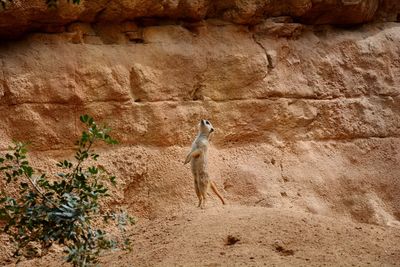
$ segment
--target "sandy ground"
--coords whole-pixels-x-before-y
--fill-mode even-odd
[[[251,146],[220,149],[213,147],[210,152],[210,171],[220,191],[228,202],[224,207],[212,191],[205,210],[198,209],[189,167],[181,164],[187,148],[173,147],[167,149],[134,147],[123,147],[107,152],[99,163],[118,174],[120,184],[111,190],[112,200],[108,205],[112,207],[124,207],[139,220],[127,233],[132,243],[132,250],[109,252],[100,258],[100,266],[400,266],[399,180],[398,169],[400,159],[397,150],[400,139],[384,139],[359,140],[352,143],[300,143],[280,151],[268,145]],[[69,266],[62,262],[61,250],[54,249],[51,253],[36,259],[20,261],[16,266]],[[9,257],[11,252],[7,240],[2,238],[0,265],[15,266],[15,260]],[[39,168],[44,169],[58,156],[52,153],[41,153],[33,157]]]
[[[130,234],[134,249],[130,252],[117,252],[101,257],[101,266],[400,266],[400,229],[369,224],[357,223],[344,219],[335,218],[294,211],[289,209],[280,209],[234,205],[222,206],[214,199],[209,202],[209,206],[204,210],[189,206],[163,217],[152,220],[140,219]],[[42,258],[19,263],[17,266],[57,266],[62,265],[59,254],[51,254]]]

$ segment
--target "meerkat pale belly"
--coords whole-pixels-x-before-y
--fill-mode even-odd
[[[205,148],[201,154],[196,157],[193,157],[191,160],[191,166],[192,172],[194,176],[197,176],[205,172],[207,168],[207,149]]]

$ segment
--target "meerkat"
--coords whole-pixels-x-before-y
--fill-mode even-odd
[[[196,193],[199,200],[198,207],[203,208],[205,207],[206,197],[209,186],[213,191],[220,199],[225,206],[225,201],[218,191],[214,182],[210,180],[207,170],[207,152],[209,144],[209,138],[210,134],[214,131],[212,124],[207,120],[201,119],[199,126],[199,132],[196,138],[192,144],[191,150],[188,154],[184,163],[185,164],[191,162],[191,168],[194,178],[194,184]]]

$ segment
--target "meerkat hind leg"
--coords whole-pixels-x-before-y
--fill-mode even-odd
[[[202,202],[200,207],[202,208],[200,209],[204,209],[205,208],[206,200],[206,193],[204,194],[202,194]]]
[[[198,198],[199,202],[198,203],[198,207],[200,207],[202,202],[202,197],[200,193],[199,187],[197,179],[195,179],[194,182],[196,194]]]
[[[201,198],[201,203],[200,208],[204,209],[205,207],[207,195],[208,183],[209,183],[208,180],[200,179],[198,184],[199,186],[199,190]]]

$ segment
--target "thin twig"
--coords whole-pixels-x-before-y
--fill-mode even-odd
[[[34,188],[43,198],[49,202],[55,207],[57,207],[57,204],[56,204],[50,199],[40,191],[40,190],[37,186],[27,174],[25,172],[25,176]]]
[[[78,170],[78,169],[83,161],[83,159],[78,159],[78,163],[76,167],[73,172],[73,176],[75,176]],[[89,144],[87,149],[83,151],[89,154],[89,151],[91,147],[95,140],[95,137],[93,137],[92,140],[89,140]]]
[[[26,172],[24,170],[24,174],[26,178],[27,178],[30,183],[34,188],[43,198],[49,202],[55,207],[57,207],[57,204],[56,204],[45,195],[41,192],[41,191],[37,186],[36,184]],[[17,157],[16,161],[19,169],[21,168],[21,165],[19,160]]]

